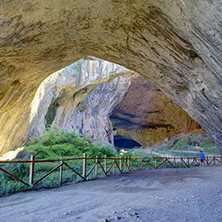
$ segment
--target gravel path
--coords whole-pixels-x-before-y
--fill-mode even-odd
[[[222,166],[213,166],[211,167],[195,167],[188,169],[165,169],[145,171],[139,171],[131,172],[126,174],[111,176],[107,178],[103,178],[53,189],[36,191],[23,192],[6,197],[0,198],[0,222],[18,222],[23,221],[40,222],[44,221],[49,222],[55,222],[62,221],[69,222],[73,221],[86,222],[94,221],[107,222],[116,221],[127,222],[142,221],[146,222],[151,221],[195,221],[200,222],[205,221],[222,221]]]

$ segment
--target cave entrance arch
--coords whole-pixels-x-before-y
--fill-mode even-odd
[[[112,63],[90,56],[88,56],[57,72],[48,77],[40,86],[31,105],[31,115],[29,137],[34,136],[42,135],[48,126],[53,125],[58,126],[68,131],[76,130],[78,132],[89,136],[93,139],[111,143],[118,148],[132,148],[144,146],[150,146],[167,137],[172,136],[192,128],[196,129],[198,126],[192,119],[174,104],[154,85],[140,75],[117,64]],[[180,123],[176,126],[175,121]],[[172,119],[170,117],[173,112]],[[174,120],[174,123],[170,123]]]
[[[0,119],[1,125],[0,129],[1,153],[13,149],[17,146],[24,144],[28,129],[29,107],[37,87],[43,79],[51,73],[64,67],[90,54],[112,62],[118,63],[143,75],[156,85],[173,101],[181,107],[193,118],[216,140],[219,149],[222,144],[222,132],[221,123],[222,112],[220,99],[221,93],[221,69],[220,30],[220,17],[221,11],[217,1],[195,1],[194,5],[184,1],[173,1],[169,5],[167,1],[155,0],[144,0],[130,1],[110,1],[99,0],[90,5],[88,1],[71,1],[64,5],[61,0],[55,1],[55,7],[47,3],[42,5],[41,10],[38,6],[38,0],[33,0],[29,5],[24,1],[19,1],[20,7],[17,11],[18,1],[6,1],[2,6],[1,22],[2,26],[0,72],[0,79],[1,85],[0,89],[1,111]],[[207,13],[202,12],[207,8]]]
[[[109,61],[118,63],[143,75],[156,85],[173,101],[181,107],[205,129],[215,140],[220,148],[222,144],[222,132],[221,123],[222,109],[219,100],[221,93],[221,51],[218,47],[220,43],[220,22],[218,22],[221,13],[216,1],[195,1],[195,5],[182,1],[174,1],[169,5],[167,1],[155,0],[150,0],[124,1],[109,1],[99,0],[90,5],[88,1],[71,1],[64,5],[61,0],[55,1],[55,7],[47,3],[38,8],[37,0],[33,0],[28,7],[25,1],[20,1],[20,10],[17,10],[18,1],[6,1],[2,6],[1,24],[3,24],[1,42],[0,80],[2,84],[0,88],[1,111],[0,119],[1,125],[0,129],[1,153],[20,145],[24,144],[28,129],[29,107],[35,91],[40,82],[51,73],[64,67],[79,59],[88,55],[93,55]],[[207,13],[202,12],[207,8]]]

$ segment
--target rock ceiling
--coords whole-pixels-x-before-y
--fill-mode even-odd
[[[222,81],[221,75],[222,71],[222,38],[221,34],[222,12],[222,1],[198,0],[98,0],[87,1],[77,0],[73,1],[61,0],[42,1],[36,0],[2,0],[0,7],[0,137],[1,142],[0,149],[2,153],[24,143],[26,138],[30,111],[29,106],[40,83],[50,74],[80,59],[90,55],[119,64],[139,73],[157,86],[173,101],[185,111],[209,133],[215,141],[219,150],[222,144],[222,113],[220,100]]]

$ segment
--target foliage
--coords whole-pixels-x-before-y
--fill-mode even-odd
[[[50,127],[43,136],[39,137],[31,138],[29,145],[23,148],[25,151],[29,151],[31,156],[33,153],[37,159],[48,159],[73,158],[83,158],[83,153],[87,153],[87,157],[95,157],[102,158],[105,154],[109,157],[118,157],[118,156],[114,149],[108,145],[100,143],[95,143],[88,137],[79,135],[75,132],[68,132],[58,127]],[[200,145],[212,152],[216,150],[212,146],[213,142],[208,139],[209,138],[195,136],[197,138],[189,137],[177,137],[169,141],[167,145],[154,149],[155,152],[164,153],[179,156],[193,156],[196,154],[186,152],[182,149],[187,148],[189,144],[193,144],[198,140]],[[141,149],[131,149],[129,150],[120,150],[120,154],[122,157],[122,165],[127,166],[127,162],[125,158],[131,157],[130,163],[133,165],[137,165],[133,170],[154,168],[149,164],[155,165],[155,164],[159,165],[163,160],[159,157],[156,162],[154,156]],[[16,192],[16,191],[29,189],[31,188],[15,180],[6,174],[0,171],[0,195],[7,195]],[[18,164],[15,163],[11,164],[2,165],[3,168],[24,181],[28,183],[29,179],[29,164]],[[58,165],[58,160],[57,162],[45,163],[35,163],[35,182]],[[42,180],[36,187],[50,187],[59,185],[59,168],[57,170]],[[68,182],[73,181],[78,182],[83,180],[78,176],[65,165],[63,167],[63,182]],[[83,167],[82,160],[71,160],[66,162],[71,167],[82,175],[82,169]],[[87,160],[87,173],[95,163],[95,159]],[[107,160],[107,168],[112,167],[113,159],[111,158]],[[104,173],[100,166],[98,166],[98,176],[104,176]],[[145,158],[147,157],[152,157],[146,159],[146,161],[140,162],[141,160],[136,158]],[[170,164],[166,163],[160,167],[171,167]],[[90,174],[89,179],[93,178],[93,174]],[[103,160],[100,160],[100,164],[104,164]],[[200,150],[195,150],[197,155]],[[120,160],[116,160],[118,164]],[[193,148],[189,148],[190,151]],[[112,169],[110,171],[111,174]]]
[[[214,147],[214,144],[212,140],[207,139],[203,139],[200,143],[201,148],[202,147],[209,148]]]
[[[29,175],[29,166],[27,164],[23,163],[14,163],[10,164],[6,164],[6,165],[2,167],[4,169],[10,173],[13,173],[14,176],[19,177],[24,177]],[[2,178],[7,180],[12,177],[10,177],[10,176],[6,174],[1,171],[0,170],[0,174]]]
[[[153,149],[153,151],[158,152],[165,154],[168,154],[180,156],[185,156],[185,155],[189,156],[196,155],[201,150],[202,150],[207,154],[219,154],[219,153],[216,149],[215,145],[211,138],[206,134],[183,134],[172,138],[168,141],[162,143],[160,147]],[[189,151],[194,151],[194,153],[190,152],[190,154]]]
[[[105,153],[108,157],[112,157],[117,155],[114,149],[110,146],[106,144],[99,143],[95,143],[88,137],[79,135],[75,132],[68,132],[58,127],[49,127],[43,136],[30,138],[30,144],[22,149],[25,151],[30,151],[30,155],[35,155],[35,159],[60,159],[61,157],[66,158],[72,158],[83,157],[83,153],[87,153],[87,157],[104,157]],[[12,178],[8,175],[0,171],[0,195],[7,195],[15,192],[21,190],[30,189],[30,188]],[[29,164],[19,164],[13,163],[1,166],[6,170],[14,175],[20,179],[24,181],[29,181]],[[58,165],[58,162],[53,163],[35,163],[35,180],[39,179]],[[59,169],[54,172],[38,183],[37,187],[47,187],[58,186]],[[68,167],[64,166],[63,169],[63,182],[67,182],[75,180],[80,181],[82,180],[72,172]],[[82,173],[82,160],[76,160],[74,161],[67,161],[67,164],[71,166],[75,171]],[[88,164],[94,164],[96,160],[88,160]]]
[[[96,157],[94,156],[102,157],[106,154],[109,157],[116,155],[115,151],[108,145],[104,145],[100,143],[94,143],[90,138],[86,136],[82,136],[78,134],[74,131],[72,132],[68,132],[56,126],[47,129],[44,135],[38,138],[31,139],[31,144],[23,149],[27,151],[31,151],[31,154],[35,154],[36,159],[58,159],[62,157],[64,158],[77,157],[83,157],[83,153],[87,153],[88,157]]]
[[[8,194],[16,192],[16,191],[30,189],[27,186],[17,181],[11,177],[7,174],[6,174],[1,171],[0,172],[0,182],[1,180],[0,187],[0,195],[3,194],[8,195]],[[24,181],[28,181],[29,171],[29,167],[27,164],[21,163],[14,163],[10,164],[7,164],[4,166],[1,167],[4,169],[15,176]]]

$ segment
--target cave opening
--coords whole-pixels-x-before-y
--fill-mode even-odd
[[[120,136],[114,136],[114,145],[117,151],[119,151],[121,149],[127,149],[138,148],[142,146],[141,144],[132,139],[127,138]]]
[[[129,149],[143,147],[149,147],[166,138],[174,136],[184,131],[195,130],[200,127],[188,117],[168,98],[154,85],[141,75],[119,65],[92,56],[88,56],[49,76],[50,81],[46,81],[40,86],[32,103],[29,136],[42,135],[48,126],[57,126],[63,128],[67,131],[75,131],[78,133],[89,136],[92,140],[105,142],[109,142],[118,151],[121,149]],[[43,103],[47,108],[40,112]],[[104,69],[108,70],[104,75]],[[44,127],[35,127],[39,125]],[[41,97],[39,95],[47,95]]]

